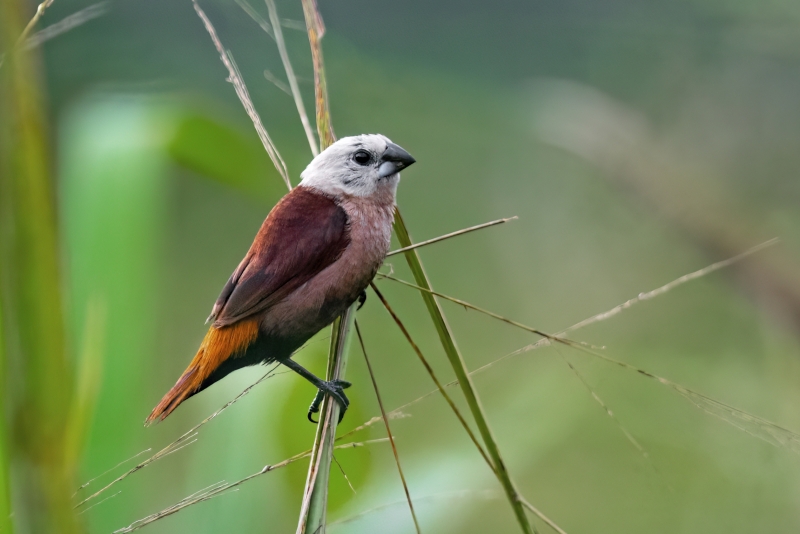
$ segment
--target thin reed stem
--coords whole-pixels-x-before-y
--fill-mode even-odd
[[[53,4],[54,0],[46,0],[38,5],[35,14],[28,23],[17,40],[16,45],[18,47],[26,40],[32,30],[44,14],[47,8]]]
[[[320,41],[325,33],[325,27],[317,8],[315,0],[301,0],[303,8],[307,31],[311,50],[314,73],[315,101],[317,130],[321,149],[323,150],[335,142],[336,138],[333,129],[331,121],[324,63]]]
[[[446,391],[434,372],[432,367],[410,335],[406,327],[388,303],[382,294],[372,282],[371,287],[381,301],[383,305],[407,340],[436,385],[438,389],[465,430],[487,464],[494,471],[494,466],[486,452],[453,400]]]
[[[428,240],[414,244],[389,252],[386,256],[387,258],[392,256],[442,241],[478,230],[505,223],[513,220],[517,220],[518,216],[512,216],[514,217],[500,219],[481,224],[453,232]]]
[[[292,188],[286,165],[270,137],[257,112],[241,75],[234,61],[231,53],[224,48],[211,22],[196,0],[192,0],[193,7],[202,21],[229,75],[228,80],[234,87],[236,93],[241,103],[252,122],[261,141],[273,164],[288,188]]]
[[[104,0],[80,10],[48,26],[28,37],[22,46],[26,49],[34,48],[55,37],[73,29],[87,22],[103,15],[108,12],[108,2]]]
[[[311,456],[313,451],[307,450],[275,464],[266,465],[257,472],[231,483],[219,482],[192,494],[160,511],[133,522],[128,526],[114,531],[113,534],[126,534],[137,530],[154,522],[174,514],[186,508],[224,494],[253,479],[265,474],[287,466],[297,461]],[[359,442],[352,442],[334,446],[334,450],[363,447],[372,444],[387,442],[387,437]]]
[[[231,400],[194,426],[175,440],[145,460],[136,465],[94,493],[85,498],[75,505],[75,508],[79,508],[100,495],[122,480],[161,459],[189,445],[194,442],[200,428],[215,418],[250,392],[255,387],[263,381],[276,375],[277,363],[273,368]],[[81,488],[88,486],[91,481],[83,484]]]
[[[456,345],[453,335],[436,298],[430,293],[420,292],[438,333],[442,345],[458,380],[471,412],[480,432],[494,468],[494,472],[504,490],[522,531],[527,534],[531,534],[533,529],[523,507],[517,490],[506,467],[498,446],[492,433],[476,390],[472,382],[462,357]],[[432,288],[416,250],[408,250],[405,254],[406,259],[418,285],[429,290]],[[411,247],[413,243],[398,209],[395,218],[395,232],[402,247]]]
[[[274,0],[265,0],[268,10],[274,36],[289,84],[290,89],[296,105],[298,113],[312,153],[315,158],[319,154],[319,150],[305,107],[294,70],[291,64],[283,35],[280,21]]]
[[[321,413],[312,451],[297,530],[297,534],[314,533],[324,533],[327,513],[328,489],[331,463],[340,410],[339,403],[326,395],[321,408]],[[327,380],[343,379],[346,371],[348,347],[350,338],[349,333],[355,318],[355,309],[358,304],[353,304],[334,324],[328,363]]]
[[[339,415],[339,404],[326,395],[324,400],[317,433],[315,439],[298,522],[297,534],[324,534],[326,521],[330,467]],[[323,58],[320,40],[324,34],[324,25],[314,0],[302,0],[303,9],[312,57],[314,72],[316,123],[321,151],[335,142],[335,136],[331,123]],[[329,354],[327,380],[343,379],[348,357],[348,349],[349,333],[355,318],[357,304],[353,304],[332,326],[333,332]]]
[[[587,354],[613,365],[624,368],[648,379],[653,380],[672,389],[701,410],[752,436],[776,446],[786,447],[800,453],[800,434],[763,418],[743,411],[640,368],[614,359],[590,349],[586,345],[573,345],[572,346]],[[579,322],[552,337],[559,338],[567,333],[613,317],[639,302],[662,295],[683,284],[709,274],[740,261],[753,254],[775,244],[777,240],[773,239],[751,248],[742,253],[680,277],[656,289],[646,292],[615,307]],[[545,338],[496,359],[470,372],[470,376],[478,374],[511,357],[550,345],[550,339]],[[433,390],[389,412],[390,417],[435,394],[438,390]],[[440,294],[436,295],[452,300],[461,305],[468,303]],[[460,383],[457,379],[444,386],[451,387]],[[429,290],[423,290],[422,294],[434,294]],[[530,331],[529,326],[515,325]],[[357,429],[369,426],[371,421]],[[476,307],[472,308],[481,311],[486,311]]]
[[[417,534],[421,534],[421,531],[406,480],[403,472],[398,453],[391,430],[388,417],[387,417],[377,383],[365,346],[358,322],[355,322],[355,328],[370,376],[379,406],[383,420],[391,446],[395,461],[405,494],[410,512],[414,523]]]

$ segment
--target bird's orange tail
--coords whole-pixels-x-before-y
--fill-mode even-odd
[[[227,359],[244,353],[245,349],[258,338],[258,321],[252,320],[239,322],[222,328],[210,327],[197,353],[188,367],[174,385],[153,410],[144,423],[148,425],[158,420],[163,420],[178,407],[181,403],[199,390],[206,379]]]

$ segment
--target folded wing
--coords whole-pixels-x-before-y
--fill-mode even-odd
[[[226,284],[216,302],[209,318],[217,328],[230,325],[267,309],[280,301],[338,259],[350,242],[346,212],[329,197],[300,185],[278,203],[264,222],[247,254]]]

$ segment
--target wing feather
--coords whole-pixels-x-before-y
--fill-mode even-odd
[[[229,325],[263,311],[280,301],[338,259],[350,242],[346,213],[332,198],[299,185],[278,203],[265,220],[247,254],[225,285],[209,317],[217,328]]]

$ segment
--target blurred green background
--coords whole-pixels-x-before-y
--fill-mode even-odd
[[[574,334],[608,354],[786,427],[800,431],[800,2],[787,0],[587,1],[320,1],[333,124],[338,136],[379,131],[410,151],[419,162],[403,174],[398,201],[414,239],[421,240],[496,218],[518,215],[520,220],[425,248],[421,254],[436,289],[552,333],[678,277],[778,236],[778,246]],[[28,55],[36,94],[8,89],[15,65],[0,67],[5,80],[2,235],[6,237],[3,307],[5,441],[0,437],[0,484],[7,466],[14,532],[54,532],[36,519],[49,479],[31,489],[43,465],[55,466],[71,490],[144,449],[163,447],[263,375],[263,368],[240,371],[188,402],[162,424],[144,429],[141,422],[195,354],[212,303],[269,210],[286,190],[263,149],[189,0],[110,0],[94,10],[101,14],[35,48]],[[774,446],[757,427],[715,418],[664,386],[570,348],[547,348],[508,359],[474,378],[494,431],[521,493],[569,533],[792,533],[800,531],[800,447]],[[195,443],[129,477],[64,531],[111,532],[220,480],[233,481],[311,447],[315,428],[304,420],[313,389],[291,373],[266,381],[201,431]],[[431,396],[392,424],[424,533],[505,533],[520,530],[497,483],[440,397]],[[201,2],[242,71],[251,95],[296,184],[311,156],[292,99],[263,74],[285,79],[275,44],[235,1]],[[150,532],[292,532],[296,524],[307,464],[300,461],[145,528]],[[414,532],[388,444],[337,452],[356,494],[334,466],[329,530],[334,533]],[[387,408],[394,408],[430,391],[434,386],[374,295],[358,315]],[[30,272],[19,259],[48,243],[14,237],[26,212],[12,184],[21,176],[15,157],[51,186],[59,264],[60,294],[39,283],[19,298],[19,278]],[[446,302],[444,306],[470,370],[535,341],[535,336]],[[453,378],[419,296],[387,280],[380,286],[442,378]],[[29,335],[22,302],[38,298],[64,315],[63,349],[40,349],[46,363],[34,367],[26,349],[52,334],[39,328]],[[279,1],[287,44],[310,112],[314,103],[307,35],[290,27],[303,16],[299,1]],[[339,431],[345,432],[379,413],[364,362],[355,350],[348,370],[353,404]],[[39,105],[41,135],[30,137],[50,155],[25,159],[26,122],[10,112],[27,94]],[[34,13],[35,3],[2,0],[5,51]],[[37,26],[43,28],[94,4],[85,0],[56,0]],[[40,412],[61,425],[52,440],[27,429],[40,423],[27,395],[61,411]],[[327,331],[297,357],[318,374],[324,371]],[[618,419],[611,419],[562,359],[568,359]],[[121,466],[77,494],[85,497],[126,469]],[[399,278],[411,279],[402,259],[390,259]],[[647,458],[627,440],[620,424],[646,449]],[[377,424],[355,440],[383,437]],[[62,335],[45,313],[39,323]]]

